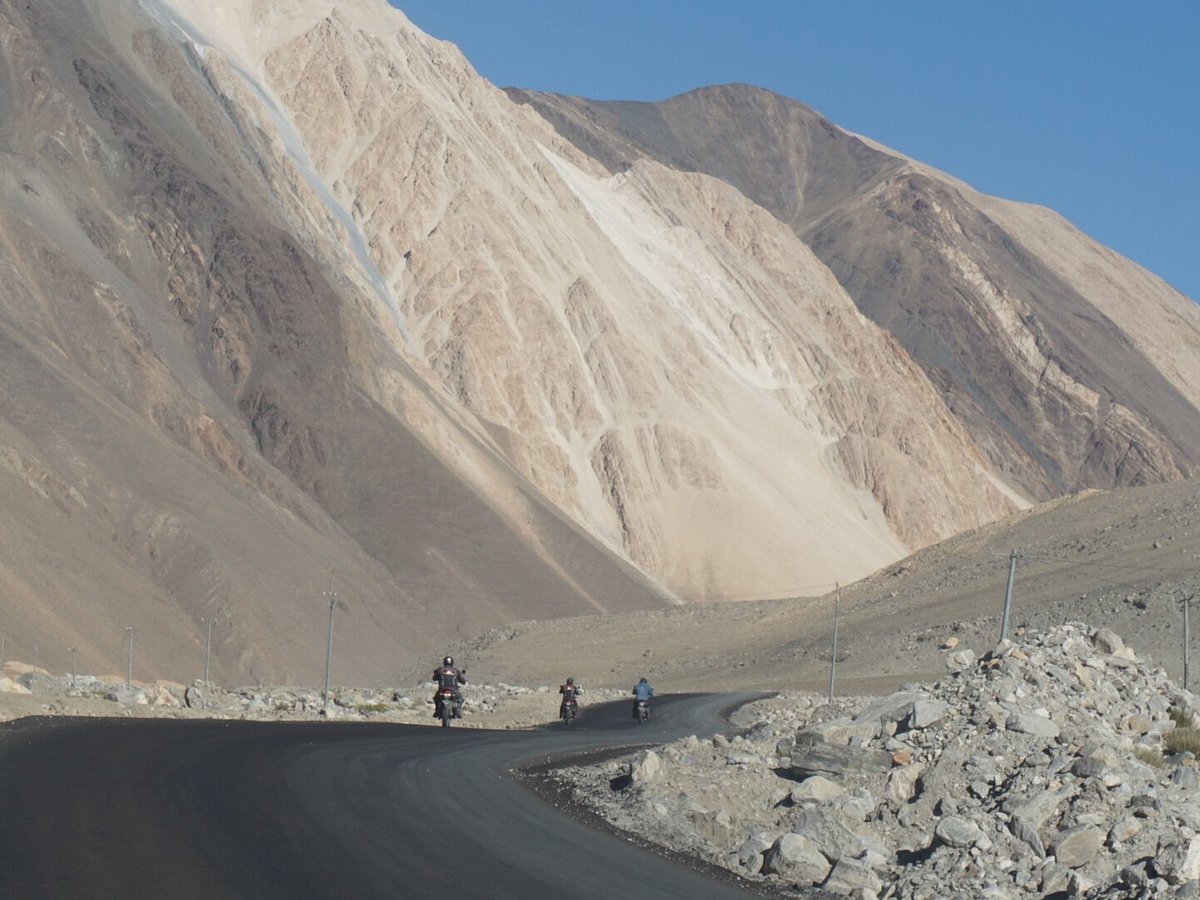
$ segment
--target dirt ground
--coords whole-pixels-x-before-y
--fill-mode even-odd
[[[946,642],[951,639],[982,654],[998,641],[1011,551],[1017,550],[1010,630],[1032,627],[1042,630],[1067,621],[1107,626],[1180,682],[1183,668],[1182,599],[1200,592],[1200,478],[1173,484],[1082,495],[1042,506],[926,549],[859,582],[823,596],[518,623],[459,643],[451,651],[470,671],[469,702],[478,685],[521,685],[532,691],[507,694],[489,710],[479,703],[462,724],[471,727],[521,728],[555,720],[558,683],[572,675],[586,689],[585,704],[624,695],[645,674],[660,692],[753,689],[828,692],[834,607],[838,606],[838,654],[835,691],[839,694],[880,694],[907,682],[932,681],[945,672]],[[120,704],[61,693],[49,695],[0,694],[0,720],[35,715],[195,716],[209,712]],[[423,701],[427,670],[398,673],[389,685]],[[433,724],[421,705],[413,710],[391,710],[373,717],[387,720]],[[1200,631],[1200,605],[1192,606],[1193,631]]]
[[[1171,484],[1089,493],[1039,506],[998,523],[934,545],[861,581],[824,596],[520,623],[460,643],[453,652],[478,677],[490,682],[551,683],[572,674],[584,684],[628,689],[643,674],[660,690],[778,689],[828,691],[835,601],[838,608],[837,693],[878,693],[908,681],[932,680],[945,672],[946,639],[982,653],[998,642],[1012,550],[1017,552],[1009,631],[1028,626],[1043,629],[1069,620],[1108,626],[1179,681],[1183,669],[1182,599],[1200,589],[1200,478]],[[1200,630],[1200,605],[1192,605],[1193,630]]]

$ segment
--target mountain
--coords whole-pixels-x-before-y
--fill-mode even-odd
[[[779,218],[828,266],[862,312],[894,336],[928,376],[995,470],[1024,496],[1045,499],[1084,489],[1159,482],[1194,475],[1200,462],[1200,309],[1152,275],[1092,241],[1049,210],[983,196],[962,183],[839,128],[803,104],[754,87],[731,85],[694,91],[661,103],[607,103],[510,89],[509,96],[536,109],[564,135],[616,173],[642,157],[721,179]]]
[[[298,167],[287,162],[281,136],[250,118],[266,110],[222,95],[213,84],[229,63],[202,53],[132,4],[11,4],[0,6],[6,49],[2,83],[4,176],[0,236],[5,274],[0,289],[0,494],[9,513],[0,524],[0,580],[9,650],[64,662],[66,646],[80,648],[80,665],[124,670],[125,626],[135,626],[138,670],[189,680],[202,672],[204,619],[214,619],[219,675],[274,679],[319,678],[324,663],[328,588],[344,603],[337,623],[342,677],[365,680],[408,653],[440,658],[434,639],[511,618],[662,604],[666,592],[571,522],[511,467],[486,429],[430,383],[401,352],[400,326],[369,280],[373,270],[323,230],[338,226]]]
[[[1197,319],[1189,302],[1047,213],[997,201],[842,131],[794,102],[742,87],[707,89],[660,105],[608,104],[499,90],[479,77],[454,46],[428,38],[382,0],[259,0],[218,6],[201,0],[64,0],[51,6],[0,0],[0,197],[0,499],[0,612],[9,641],[60,659],[74,646],[88,669],[124,667],[131,626],[141,672],[187,680],[198,674],[210,619],[220,677],[312,682],[323,674],[329,591],[336,592],[334,679],[363,682],[440,655],[444,641],[517,620],[663,608],[682,602],[809,593],[867,574],[917,548],[994,520],[1035,499],[1088,485],[1170,480],[1196,471]]]

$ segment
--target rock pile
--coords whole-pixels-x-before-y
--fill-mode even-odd
[[[289,686],[257,686],[229,689],[199,681],[186,685],[168,681],[127,683],[120,676],[55,675],[35,666],[9,661],[0,670],[0,696],[27,697],[41,704],[37,709],[44,714],[190,717],[271,720],[326,718],[365,719],[433,725],[433,685],[417,685],[401,689],[340,687],[331,688],[328,706],[320,689]],[[464,725],[479,723],[479,727],[524,727],[555,720],[559,703],[548,686],[533,688],[502,683],[464,685]],[[602,702],[624,692],[588,689],[586,702]],[[11,708],[0,701],[0,721],[32,712],[29,707]]]
[[[704,741],[691,737],[625,762],[563,771],[561,777],[615,824],[665,845],[700,855],[743,875],[776,883],[781,890],[820,888],[832,894],[859,898],[1200,897],[1200,798],[1196,757],[1178,746],[1199,733],[1176,728],[1197,711],[1196,698],[1144,663],[1111,632],[1070,625],[1001,645],[978,659],[957,649],[947,661],[954,673],[929,688],[913,687],[873,702],[827,708],[817,697],[783,697],[746,710],[756,720],[737,737]],[[612,780],[619,770],[632,777]]]

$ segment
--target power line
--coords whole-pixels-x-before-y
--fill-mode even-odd
[[[1046,554],[1038,554],[1023,552],[1018,555],[1026,558],[1052,562],[1060,562],[1068,565],[1123,570],[1152,572],[1167,574],[1200,575],[1200,565],[1190,569],[1180,569],[1158,566],[1145,566],[1117,563],[1108,563],[1084,559],[1072,559]]]
[[[417,584],[392,581],[397,587],[415,594],[421,593],[442,592],[473,599],[507,598],[517,600],[574,602],[584,597],[599,602],[623,602],[629,600],[633,593],[609,596],[592,594],[582,590],[575,594],[559,593],[512,592],[495,590],[474,590],[457,585],[441,584]],[[671,594],[664,599],[674,599],[686,604],[768,602],[816,598],[803,595],[811,591],[835,588],[835,582],[829,582],[794,587],[774,592],[767,596],[757,594],[735,595],[685,595]]]

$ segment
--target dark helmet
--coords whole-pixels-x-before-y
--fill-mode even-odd
[[[449,656],[446,656],[443,661],[443,666],[453,666],[454,662],[453,657]]]
[[[574,678],[572,677],[568,677],[565,682],[569,685],[573,685],[574,683]]]
[[[647,678],[643,676],[643,677],[640,678],[640,682],[638,683],[647,683]]]

